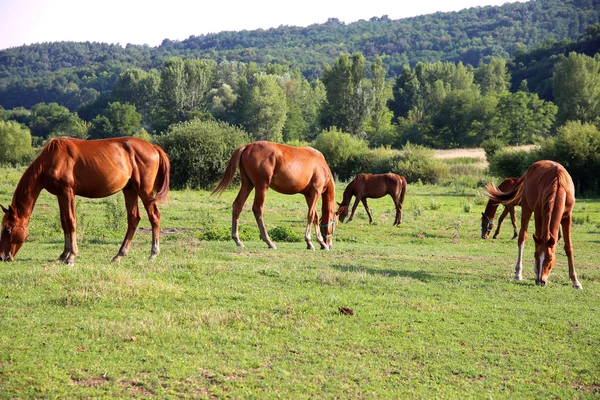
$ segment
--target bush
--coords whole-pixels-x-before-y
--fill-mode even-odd
[[[328,130],[324,130],[314,141],[313,146],[323,154],[332,172],[342,180],[347,180],[359,172],[363,172],[364,159],[369,152],[367,142],[359,139],[347,133],[340,132],[337,128],[333,127]]]
[[[481,146],[485,152],[486,156],[486,158],[489,162],[489,160],[494,154],[503,149],[507,146],[506,145],[501,139],[496,138],[492,138],[486,140],[481,143]]]
[[[436,183],[447,176],[448,172],[447,166],[435,159],[433,151],[422,146],[407,143],[400,154],[393,159],[393,172],[405,177],[408,183],[415,182],[419,180],[425,183]]]
[[[26,163],[30,161],[32,156],[32,138],[29,129],[13,121],[0,121],[0,163],[8,163],[13,164]]]
[[[600,132],[597,127],[591,124],[582,123],[578,121],[570,121],[557,130],[557,136],[554,141],[550,141],[544,144],[540,152],[546,158],[554,160],[562,164],[567,170],[572,177],[578,193],[586,192],[592,194],[597,194],[600,187]]]
[[[538,160],[538,154],[535,150],[530,152],[523,150],[508,150],[504,149],[497,152],[489,158],[489,171],[491,175],[504,178],[509,177],[520,177],[532,163]]]
[[[249,142],[249,138],[246,132],[238,128],[223,122],[209,121],[202,121],[198,119],[171,126],[167,134],[156,138],[156,143],[166,151],[171,161],[171,184],[173,188],[181,189],[186,187],[195,188],[207,188],[220,178],[226,166],[233,151],[238,147]]]

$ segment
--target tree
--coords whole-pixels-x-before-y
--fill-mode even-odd
[[[32,138],[29,129],[14,121],[0,121],[0,163],[6,163],[15,164],[28,161],[32,153]]]
[[[578,120],[584,122],[592,122],[596,123],[600,122],[600,56],[598,55],[594,58],[581,54],[572,52],[556,66],[552,80],[553,90],[556,105],[558,105],[557,124],[562,124],[566,121],[571,120]]]
[[[30,128],[33,135],[46,138],[52,136],[57,136],[61,135],[81,138],[85,138],[87,134],[85,124],[83,124],[77,113],[71,113],[67,108],[55,103],[46,104],[40,103],[32,107]]]
[[[392,129],[391,122],[393,116],[392,112],[388,109],[387,104],[390,96],[390,92],[386,86],[385,73],[381,58],[377,57],[373,63],[371,68],[372,74],[371,101],[370,116],[366,130],[369,141],[371,146],[391,145],[394,141],[394,137]]]
[[[122,103],[128,103],[134,105],[137,111],[141,114],[144,121],[149,122],[152,112],[156,110],[158,99],[158,92],[160,84],[160,75],[158,71],[153,69],[148,72],[138,68],[133,68],[121,73],[111,93],[112,100]]]
[[[510,88],[511,80],[506,64],[506,60],[497,57],[493,57],[488,64],[480,63],[474,74],[474,80],[480,87],[482,94],[493,93],[501,94],[505,92]]]
[[[326,65],[323,74],[323,81],[326,91],[326,100],[322,109],[322,123],[324,127],[337,127],[343,131],[358,135],[363,135],[368,111],[365,92],[363,86],[363,79],[365,75],[364,58],[361,53],[355,53],[350,61],[349,54],[342,54],[333,66]]]
[[[246,110],[245,125],[252,136],[258,140],[267,140],[277,142],[283,141],[282,131],[286,120],[287,106],[284,92],[278,84],[275,76],[269,75],[256,76],[253,86],[250,91],[250,96],[249,103]]]
[[[96,116],[91,122],[90,134],[91,138],[96,139],[127,136],[131,136],[140,126],[142,118],[133,105],[126,103],[114,102],[109,104],[103,115]]]

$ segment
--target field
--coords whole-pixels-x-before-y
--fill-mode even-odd
[[[481,190],[457,183],[444,186],[409,185],[402,226],[393,227],[394,214],[390,198],[369,201],[376,222],[371,225],[361,205],[352,223],[338,225],[333,251],[307,251],[302,238],[307,210],[303,197],[269,193],[265,207],[267,229],[276,229],[278,250],[269,250],[258,238],[258,230],[248,203],[239,223],[246,248],[238,248],[229,238],[231,203],[237,191],[227,191],[218,199],[203,191],[174,191],[162,208],[161,253],[154,262],[146,261],[151,249],[148,218],[143,217],[128,258],[111,265],[126,230],[122,195],[102,200],[77,199],[79,256],[71,268],[55,260],[62,250],[63,238],[56,199],[45,192],[39,197],[30,225],[30,236],[14,262],[0,264],[0,398],[357,398],[598,398],[600,394],[600,272],[598,264],[600,245],[600,202],[594,199],[578,199],[575,212],[574,239],[576,269],[584,291],[572,289],[563,248],[559,247],[557,265],[546,288],[535,286],[533,274],[533,240],[526,242],[524,281],[513,281],[517,250],[509,220],[497,240],[480,240],[480,217],[486,203]],[[0,204],[7,206],[22,170],[0,169]],[[341,313],[339,307],[352,309],[352,316]],[[339,201],[344,184],[338,184]]]

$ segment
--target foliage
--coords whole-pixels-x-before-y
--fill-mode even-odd
[[[362,160],[368,152],[368,144],[363,140],[359,139],[348,133],[345,133],[334,127],[323,131],[316,139],[313,143],[313,147],[320,151],[324,156],[332,172],[342,180],[347,180],[359,172],[363,172],[360,167]]]
[[[281,142],[283,139],[283,130],[286,120],[287,108],[285,95],[274,76],[270,75],[264,76],[260,75],[255,78],[252,85],[244,119],[244,124],[249,132],[255,140],[266,140],[274,142]]]
[[[32,155],[32,138],[29,129],[14,121],[0,121],[0,163],[5,164],[16,164],[29,162]]]
[[[171,161],[171,184],[173,188],[207,188],[220,178],[226,166],[233,151],[238,147],[249,142],[248,135],[240,129],[223,122],[209,121],[202,121],[198,119],[174,125],[169,130],[165,135],[156,138],[156,143],[166,151]]]
[[[288,227],[278,226],[273,228],[268,231],[269,235],[273,241],[278,242],[301,242],[304,240],[303,236],[298,233],[294,230]]]
[[[448,171],[446,165],[435,159],[432,151],[422,146],[408,143],[403,147],[403,151],[397,156],[393,160],[394,167],[392,171],[405,177],[408,183],[420,181],[424,183],[436,183],[446,177]]]
[[[557,123],[562,124],[569,120],[578,120],[584,122],[591,122],[600,124],[600,55],[597,54],[594,58],[585,55],[572,52],[564,59],[556,65],[552,80],[555,101],[559,108],[559,112],[557,116]]]
[[[488,158],[489,164],[489,171],[492,175],[503,178],[510,177],[518,177],[522,176],[529,166],[534,162],[538,160],[538,153],[534,151],[502,149],[496,152],[490,157]]]
[[[545,157],[556,161],[562,164],[567,170],[572,177],[575,184],[577,193],[581,193],[596,194],[600,193],[600,132],[596,126],[588,123],[582,123],[578,121],[570,121],[558,129],[556,140],[547,143],[542,147],[541,152]]]

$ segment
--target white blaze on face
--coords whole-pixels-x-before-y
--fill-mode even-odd
[[[538,281],[542,282],[542,268],[545,258],[545,253],[546,252],[542,253],[539,259],[538,277]]]

